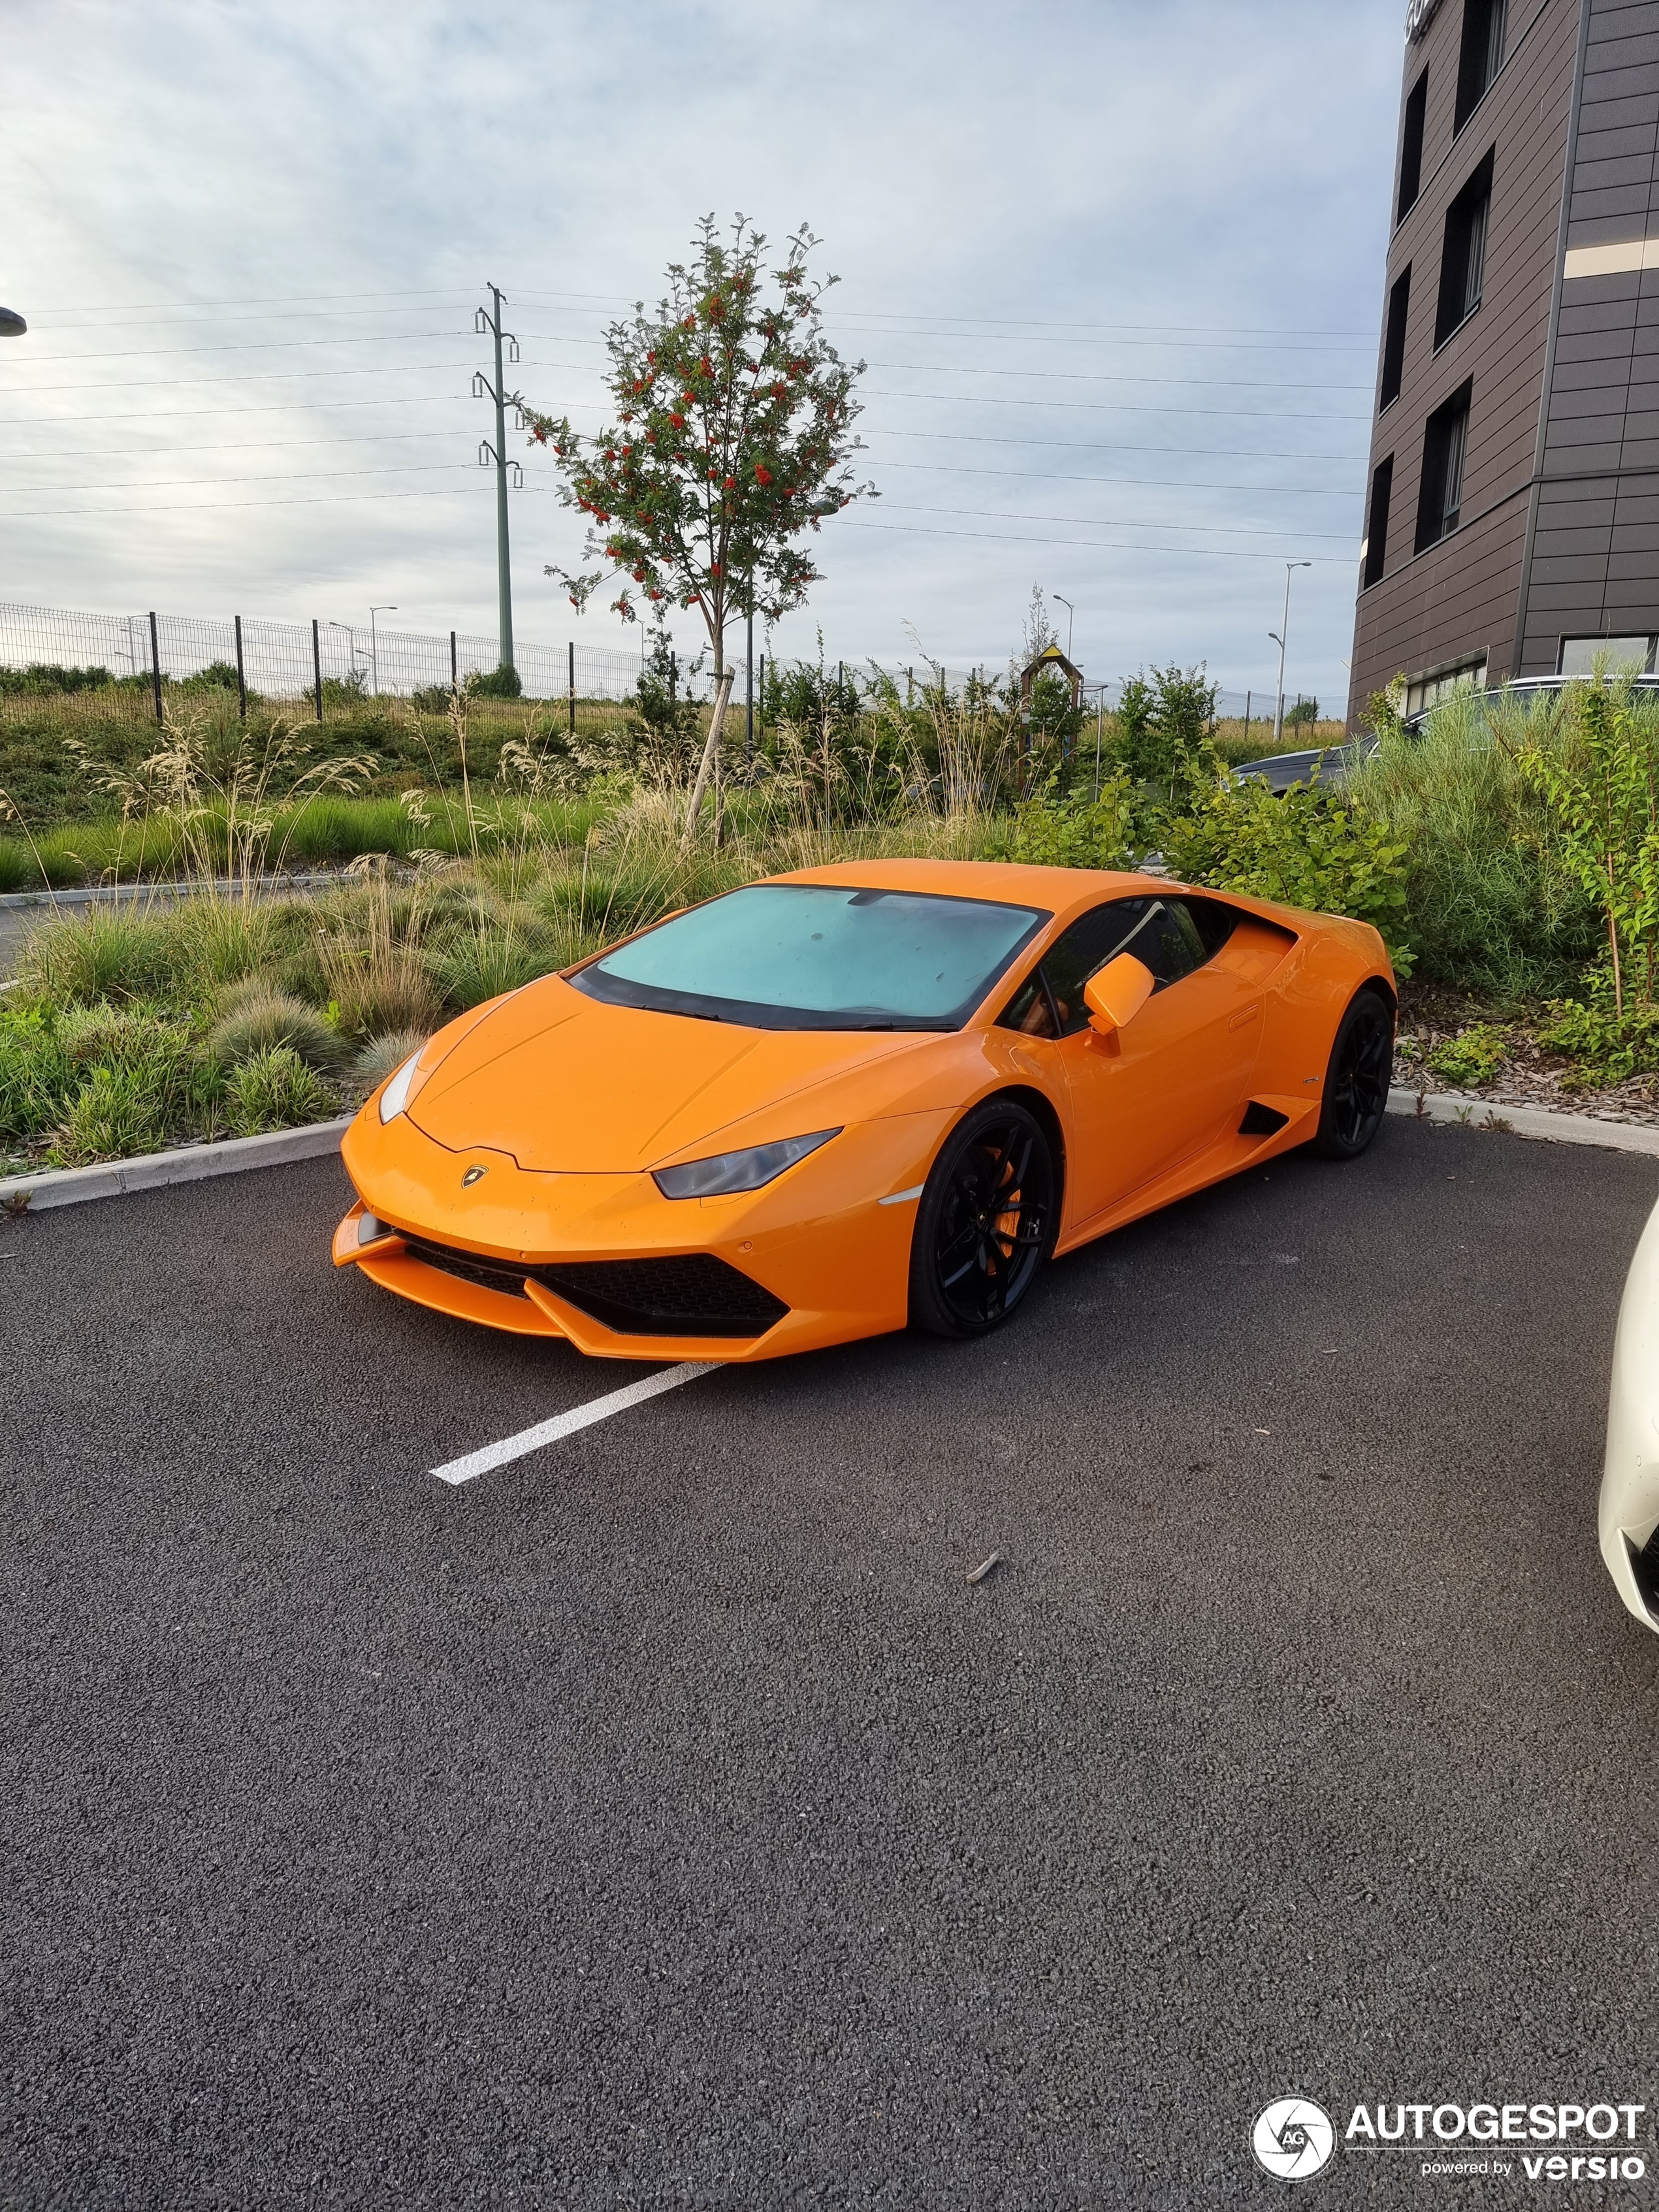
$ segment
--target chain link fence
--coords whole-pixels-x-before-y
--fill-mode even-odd
[[[407,697],[493,674],[500,664],[495,638],[463,632],[423,633],[320,618],[308,624],[240,617],[212,619],[148,612],[117,616],[0,602],[0,671],[15,677],[37,671],[42,688],[52,688],[52,671],[65,689],[111,688],[111,710],[137,716],[156,714],[166,687],[209,672],[264,700],[320,708],[325,688],[341,684],[355,694]],[[624,701],[632,698],[642,667],[641,649],[518,641],[514,656],[524,696],[533,700]],[[918,659],[908,664],[838,661],[837,672],[867,690],[880,672],[908,704],[931,691],[958,697],[968,686],[1006,678],[1007,665],[996,658],[966,669]],[[1217,695],[1217,719],[1273,719],[1273,689],[1224,689]],[[1121,696],[1121,681],[1085,682],[1085,704],[1112,713]],[[757,654],[756,688],[766,673],[782,678],[810,664]],[[735,697],[744,697],[748,673],[739,653]],[[696,690],[709,690],[707,656]]]

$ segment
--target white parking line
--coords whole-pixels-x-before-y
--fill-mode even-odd
[[[455,1486],[694,1379],[722,1363],[690,1361],[658,1372],[431,1470],[437,1479]]]

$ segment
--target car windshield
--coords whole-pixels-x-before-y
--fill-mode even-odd
[[[853,886],[771,884],[738,890],[665,921],[580,969],[568,979],[578,990],[611,1003],[780,1030],[957,1029],[1049,915],[1036,909],[975,899]]]

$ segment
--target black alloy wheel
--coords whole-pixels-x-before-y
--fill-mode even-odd
[[[1368,988],[1358,994],[1346,1010],[1336,1034],[1326,1079],[1316,1146],[1325,1157],[1342,1160],[1354,1159],[1365,1151],[1376,1135],[1386,1109],[1392,1071],[1395,1029],[1393,1009],[1379,993]]]
[[[993,1099],[973,1110],[952,1133],[934,1165],[919,1205],[911,1257],[910,1311],[913,1324],[941,1336],[961,1338],[985,1334],[1005,1321],[1028,1293],[1054,1242],[1055,1177],[1052,1145],[1040,1121],[1015,1101]]]

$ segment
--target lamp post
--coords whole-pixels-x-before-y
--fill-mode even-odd
[[[371,628],[371,657],[372,686],[374,696],[378,696],[378,647],[375,619],[378,611],[397,611],[398,608],[395,603],[382,603],[370,607]]]
[[[0,337],[15,337],[26,334],[27,327],[25,319],[20,314],[10,309],[0,307]]]
[[[1068,611],[1068,629],[1066,655],[1068,661],[1072,659],[1072,645],[1074,611],[1072,603],[1062,595],[1055,592],[1052,595],[1058,603],[1066,605]]]
[[[1282,742],[1284,716],[1285,673],[1291,574],[1295,568],[1312,567],[1311,561],[1286,562],[1286,580],[1284,610],[1280,633],[1268,633],[1270,639],[1280,646],[1274,729],[1275,745]]]
[[[325,624],[328,627],[340,629],[348,636],[350,663],[354,678],[360,673],[359,653],[356,642],[355,627],[329,618]]]

